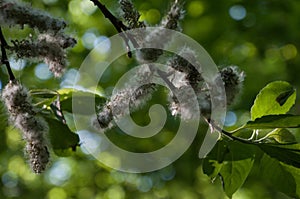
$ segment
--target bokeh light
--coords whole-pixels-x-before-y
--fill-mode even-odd
[[[50,70],[49,69],[47,64],[42,63],[38,64],[35,68],[34,73],[35,71],[35,76],[42,80],[47,80],[53,77],[53,76]]]
[[[145,17],[144,15],[141,16],[141,20],[144,20],[148,22],[148,23],[153,25],[158,23],[161,17],[161,15],[159,11],[160,10],[154,9],[150,9],[145,13]]]
[[[231,126],[235,125],[236,121],[237,121],[237,117],[235,113],[231,111],[228,111],[226,115],[225,121],[224,125],[227,126]]]
[[[54,185],[59,186],[67,182],[70,177],[72,173],[72,168],[70,163],[68,159],[64,159],[62,158],[54,163],[47,174],[47,179],[50,183]]]
[[[112,186],[108,189],[104,195],[104,198],[111,199],[124,199],[125,197],[125,193],[122,187],[117,185],[114,185]]]
[[[80,77],[78,70],[72,68],[67,71],[66,72],[63,77],[62,80],[61,84],[60,82],[60,87],[63,88],[70,88],[74,87],[74,86],[78,81]]]
[[[28,159],[24,153],[25,141],[17,128],[11,126],[7,127],[8,120],[4,111],[1,116],[0,162],[0,198],[32,198],[65,199],[72,198],[119,199],[132,198],[141,199],[164,198],[180,199],[217,198],[227,198],[222,189],[221,181],[218,177],[213,184],[208,176],[203,174],[201,162],[194,154],[200,149],[194,145],[179,159],[172,165],[158,171],[142,174],[131,174],[112,170],[102,165],[92,157],[90,153],[97,153],[106,147],[100,136],[89,132],[77,132],[80,136],[81,147],[68,158],[59,158],[51,151],[51,163],[47,171],[41,175],[33,174],[28,163]],[[212,1],[188,0],[183,6],[186,11],[185,18],[181,23],[184,34],[190,36],[205,47],[219,66],[238,65],[246,74],[243,92],[234,107],[234,111],[228,111],[225,123],[229,130],[242,125],[251,119],[249,111],[257,93],[268,82],[275,80],[289,81],[295,88],[299,88],[299,36],[297,27],[300,10],[298,1],[254,1],[250,3],[243,1],[233,0],[217,4]],[[79,78],[85,79],[88,85],[93,76],[78,77],[78,69],[88,53],[94,48],[99,60],[106,57],[111,51],[111,44],[108,38],[118,32],[90,0],[74,0],[66,1],[50,0],[34,1],[24,0],[41,10],[50,11],[55,18],[64,19],[69,25],[63,30],[72,34],[78,41],[77,45],[67,53],[67,60],[70,64],[62,78],[55,79],[46,65],[31,59],[21,59],[14,55],[7,49],[10,63],[17,79],[29,89],[42,88],[56,89],[75,87],[81,90],[91,87],[84,87],[74,86]],[[242,187],[233,195],[233,199],[263,198],[282,199],[287,197],[280,193],[278,188],[266,183],[255,169]],[[142,1],[132,0],[141,15],[140,21],[144,20],[151,25],[158,24],[170,7],[169,2],[164,2],[160,0]],[[108,68],[97,86],[111,94],[113,83],[119,76],[136,63],[134,59],[129,59],[125,55]],[[23,30],[19,26],[11,27],[2,27],[8,43],[12,47],[11,40],[17,39],[21,41],[27,37],[32,29],[25,25]],[[115,16],[121,19],[121,12],[117,1],[100,0]],[[0,76],[0,89],[8,83],[7,68],[3,64]],[[173,136],[171,128],[165,131],[160,141]],[[104,156],[112,161],[120,161],[107,152]],[[145,149],[153,147],[154,143],[146,143]],[[299,114],[299,105],[292,110]],[[38,36],[38,31],[32,31],[33,36]],[[95,74],[100,68],[94,67]],[[101,48],[96,47],[102,42]],[[300,135],[295,129],[295,135]],[[64,111],[65,115],[72,114]],[[255,168],[259,166],[255,161]]]
[[[296,57],[298,52],[297,53],[297,49],[295,45],[291,44],[288,44],[284,46],[280,49],[283,57],[284,59],[288,60],[292,59]]]
[[[99,136],[95,134],[85,130],[81,130],[83,131],[78,131],[77,133],[79,136],[82,143],[81,145],[82,147],[82,151],[86,154],[96,154],[102,151],[99,148],[104,146],[101,146],[101,142],[102,138]]]
[[[82,14],[81,7],[77,5],[80,5],[81,1],[79,0],[73,0],[69,2],[68,7],[69,7],[68,10],[73,16],[78,17]]]
[[[175,177],[176,171],[172,165],[169,166],[164,168],[160,170],[160,176],[162,180],[167,181],[171,180]]]
[[[93,49],[94,47],[94,42],[96,41],[97,37],[95,33],[87,31],[82,37],[82,42],[85,48],[89,49]]]
[[[11,58],[10,60],[9,58],[10,65],[13,70],[20,71],[24,69],[26,65],[26,60],[22,59],[17,59]]]
[[[238,21],[244,19],[246,16],[247,12],[244,6],[240,5],[235,5],[231,7],[230,6],[229,13],[230,15],[233,19]]]
[[[67,199],[67,195],[65,190],[63,188],[57,187],[55,187],[51,189],[50,190],[47,195],[47,198],[50,199]]]
[[[101,36],[97,37],[94,41],[93,45],[97,52],[99,52],[101,54],[105,54],[109,52],[110,52],[111,48],[111,43],[108,37],[104,36]],[[97,44],[101,43],[101,45],[99,45]]]
[[[83,13],[87,14],[85,15],[90,15],[94,13],[97,9],[96,5],[95,7],[94,4],[89,0],[84,0],[80,2],[80,7]]]
[[[153,185],[152,179],[151,178],[147,176],[142,176],[144,177],[141,177],[139,181],[140,181],[138,186],[138,190],[142,192],[147,192],[151,190]]]
[[[12,188],[17,186],[18,184],[18,176],[14,173],[10,171],[9,171],[5,173],[4,173],[1,178],[2,182],[3,183],[5,187]]]
[[[198,17],[202,15],[204,11],[204,6],[202,2],[203,1],[200,1],[196,0],[198,1],[193,1],[189,3],[187,7],[187,11],[189,15],[189,16],[194,17]]]

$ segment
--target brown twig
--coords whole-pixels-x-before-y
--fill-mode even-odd
[[[97,0],[91,0],[94,4],[95,5],[99,8],[106,18],[109,19],[111,23],[112,23],[119,33],[122,33],[120,32],[125,31],[129,29],[128,27],[124,25],[122,21],[118,20],[102,3]]]
[[[176,91],[176,89],[177,89],[167,77],[167,74],[163,71],[159,70],[161,69],[156,69],[157,74],[161,77],[159,78],[163,78],[162,79],[168,86],[172,91]],[[154,70],[152,66],[151,65],[150,70]]]
[[[11,69],[10,64],[8,60],[7,54],[6,52],[6,48],[8,45],[6,41],[2,32],[1,26],[0,28],[0,43],[2,56],[1,59],[1,64],[5,64],[8,72],[9,78],[11,81],[16,79],[15,78],[15,77]]]
[[[124,33],[122,32],[126,31],[130,29],[125,25],[124,25],[122,21],[115,17],[102,3],[97,0],[89,0],[91,1],[99,8],[105,17],[105,18],[109,19],[109,20],[119,33]],[[135,43],[136,42],[132,40],[129,36],[125,34],[121,34],[121,36],[124,40],[125,41],[128,55],[128,57],[132,58],[132,54],[130,50],[129,41],[131,41],[134,45]]]

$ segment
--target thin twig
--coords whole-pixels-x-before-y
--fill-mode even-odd
[[[105,18],[109,19],[109,20],[119,33],[121,33],[128,30],[130,29],[125,25],[124,25],[122,21],[115,17],[102,3],[97,0],[89,0],[91,1],[99,8],[105,17]],[[128,57],[132,58],[132,54],[130,49],[129,42],[130,41],[134,44],[135,42],[129,36],[125,34],[121,34],[121,36],[123,39],[125,41],[128,55]]]
[[[157,73],[162,79],[169,87],[172,91],[175,91],[177,89],[167,77],[166,73],[165,72],[160,70],[161,69],[157,69],[156,71]],[[151,67],[153,71],[153,67],[151,65]]]
[[[233,140],[234,140],[247,144],[259,144],[256,142],[254,142],[247,139],[242,139],[244,138],[237,137],[233,135],[231,134],[233,133],[228,132],[221,128],[217,125],[211,120],[209,119],[205,119],[209,125],[210,125],[219,132],[224,135],[228,137]]]
[[[2,56],[1,59],[1,64],[5,64],[8,72],[9,78],[11,81],[15,80],[15,77],[10,66],[10,63],[9,63],[6,51],[6,48],[8,45],[6,41],[2,32],[1,26],[0,28],[0,43]]]
[[[120,32],[125,31],[129,29],[128,27],[123,24],[123,22],[116,18],[102,3],[97,0],[91,0],[101,11],[106,18],[110,20],[111,24],[112,23],[119,33],[122,33]]]

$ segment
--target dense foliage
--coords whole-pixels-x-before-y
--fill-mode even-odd
[[[204,1],[188,1],[184,4],[185,18],[180,22],[183,32],[199,42],[206,49],[219,66],[238,65],[246,74],[243,91],[236,103],[228,108],[225,126],[222,130],[207,117],[205,121],[201,121],[199,131],[192,145],[178,160],[167,167],[157,171],[141,174],[135,174],[116,171],[109,168],[94,159],[84,147],[85,141],[80,139],[81,132],[77,132],[72,117],[72,98],[77,97],[92,98],[96,96],[95,101],[101,107],[98,120],[104,121],[108,107],[112,107],[113,96],[110,101],[106,94],[111,92],[113,86],[124,73],[135,65],[135,59],[125,55],[116,60],[105,74],[97,89],[89,92],[70,88],[76,80],[79,67],[91,49],[104,39],[115,34],[114,24],[110,23],[91,1],[85,0],[59,1],[51,0],[31,1],[32,6],[27,5],[27,10],[14,6],[16,1],[0,1],[1,47],[5,47],[8,53],[8,61],[13,70],[14,76],[6,71],[7,64],[2,48],[1,61],[3,69],[0,75],[2,87],[1,137],[0,150],[1,198],[17,197],[22,198],[210,198],[281,198],[300,198],[300,160],[299,129],[300,125],[299,106],[296,89],[300,86],[298,79],[299,65],[297,19],[300,12],[300,3],[293,1],[254,1],[250,3],[233,1],[220,2]],[[178,127],[178,118],[174,118],[171,110],[164,130],[151,138],[143,139],[134,138],[123,133],[117,128],[109,128],[105,133],[115,144],[128,151],[147,152],[161,148],[172,140]],[[121,19],[122,14],[129,27],[145,27],[144,21],[151,26],[159,23],[167,11],[172,8],[167,1],[133,1],[140,14],[140,23],[130,19],[137,18],[138,12],[128,16],[121,11],[117,2],[103,0],[102,2],[113,14]],[[168,110],[168,98],[163,88],[157,86],[151,100],[131,115],[137,124],[145,125],[149,123],[148,111],[151,104],[162,104]],[[205,159],[199,159],[198,154],[204,134],[210,127],[222,135],[213,149]],[[20,20],[11,13],[22,13],[22,15],[39,16],[30,21],[27,16]],[[222,70],[221,75],[225,81],[225,74],[236,69],[230,67]],[[166,27],[177,29],[177,24],[162,22]],[[99,123],[101,128],[109,126],[111,118],[106,122]],[[114,157],[107,155],[107,160],[116,161]],[[239,84],[241,73],[235,72]],[[31,6],[43,10],[33,12]],[[24,159],[23,150],[25,144],[25,156],[29,160]],[[85,77],[87,82],[94,77]],[[182,18],[173,13],[176,19]],[[102,49],[103,56],[108,52]],[[36,175],[32,171],[44,174]],[[74,47],[66,52],[67,47]],[[147,88],[152,92],[153,86]],[[4,44],[4,36],[8,44]],[[52,17],[43,11],[51,13]],[[12,21],[5,21],[6,17]],[[31,169],[26,162],[30,163]]]

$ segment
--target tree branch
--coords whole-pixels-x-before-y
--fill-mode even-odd
[[[8,60],[7,54],[6,52],[6,48],[8,45],[6,41],[2,32],[1,26],[0,28],[0,43],[2,56],[1,59],[1,64],[5,64],[8,72],[9,78],[11,81],[16,79],[15,78],[15,77],[11,69],[10,64]]]
[[[105,17],[105,18],[109,19],[109,20],[119,33],[121,33],[130,29],[125,25],[124,25],[122,21],[115,17],[102,3],[97,0],[89,0],[91,1],[95,4],[94,5],[98,7]],[[125,34],[126,35],[121,34],[121,36],[124,40],[125,41],[128,55],[128,57],[132,58],[132,54],[130,50],[129,41],[131,41],[134,45],[135,43],[129,36]]]
[[[165,72],[160,70],[161,69],[156,69],[157,74],[161,77],[159,78],[163,78],[162,79],[169,87],[172,91],[175,91],[177,89],[167,77],[166,73]],[[150,70],[154,71],[152,70],[154,70],[152,66],[151,65]]]
[[[89,0],[91,1],[98,7],[106,18],[110,20],[111,24],[112,23],[119,33],[122,33],[120,32],[125,31],[129,29],[128,27],[123,24],[123,22],[116,18],[102,3],[97,0]]]

